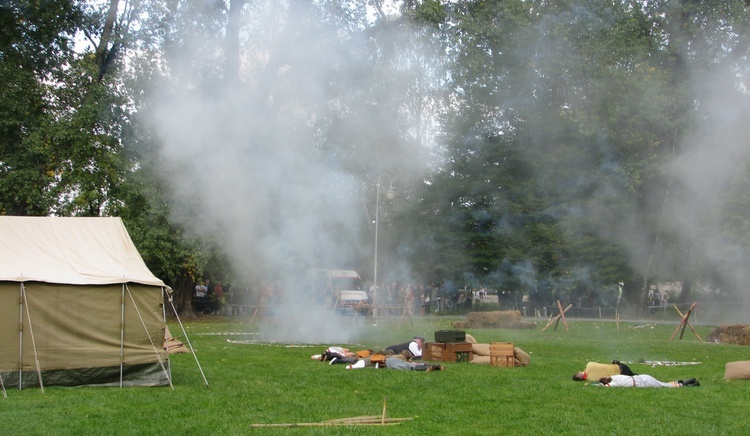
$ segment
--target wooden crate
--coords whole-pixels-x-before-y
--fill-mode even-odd
[[[514,344],[509,342],[490,342],[490,365],[497,367],[514,367]]]
[[[427,342],[423,348],[423,354],[422,359],[425,360],[451,362],[471,362],[473,357],[472,344],[467,342],[444,343],[434,342]]]

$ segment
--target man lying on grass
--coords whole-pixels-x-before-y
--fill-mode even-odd
[[[701,384],[694,378],[685,381],[681,380],[666,382],[662,382],[649,375],[642,374],[633,376],[623,375],[614,375],[600,379],[601,386],[610,387],[642,387],[640,388],[656,387],[677,388],[685,386],[697,387]]]
[[[603,364],[595,362],[588,362],[584,370],[577,373],[573,376],[573,380],[578,381],[585,381],[589,380],[593,381],[597,381],[602,378],[617,375],[624,375],[631,376],[635,375],[627,365],[621,363],[617,360],[613,360],[612,364]]]
[[[355,363],[346,366],[346,369],[359,369],[367,367],[384,368],[402,370],[406,370],[425,371],[429,372],[436,371],[445,371],[444,365],[437,365],[411,361],[414,357],[409,350],[404,350],[397,354],[393,355],[374,354],[360,359]],[[377,362],[373,362],[374,357],[382,357],[382,364],[379,358]]]

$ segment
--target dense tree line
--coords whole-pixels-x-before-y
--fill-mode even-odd
[[[176,290],[180,307],[189,309],[192,287],[201,276],[241,282],[280,280],[290,270],[325,260],[367,271],[372,267],[373,222],[380,224],[381,269],[385,280],[420,280],[462,286],[483,286],[534,295],[594,294],[625,280],[626,299],[643,309],[652,282],[678,281],[687,300],[695,283],[710,284],[728,298],[744,297],[750,243],[747,134],[750,6],[738,1],[661,0],[652,2],[575,0],[443,1],[228,0],[213,2],[112,0],[108,2],[3,0],[0,11],[0,215],[122,216],[150,268]],[[388,174],[399,195],[373,207],[381,174]],[[320,237],[303,246],[293,229],[306,227]],[[248,204],[215,200],[228,190],[237,190]],[[227,159],[205,162],[193,142]],[[237,171],[234,187],[222,183],[221,172]],[[217,176],[196,176],[196,160]],[[178,133],[205,124],[206,138],[197,130],[181,138]],[[200,101],[201,112],[187,112],[188,101]],[[199,211],[221,209],[218,221]],[[328,215],[322,224],[309,216]],[[164,114],[181,114],[180,123]],[[242,235],[227,231],[243,227]]]

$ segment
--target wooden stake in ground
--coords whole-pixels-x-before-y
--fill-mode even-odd
[[[545,331],[549,326],[557,321],[559,323],[560,318],[562,317],[565,323],[566,329],[567,332],[568,330],[567,322],[564,319],[564,313],[568,311],[572,306],[572,304],[570,304],[563,310],[559,300],[558,301],[558,306],[560,313],[551,318],[550,319],[547,324],[541,331]],[[556,323],[555,330],[556,330],[557,325]]]
[[[259,306],[256,306],[249,322],[248,322],[249,324],[252,323],[256,316],[258,312],[259,308]]]
[[[400,325],[401,321],[403,320],[404,316],[408,316],[410,322],[412,326],[414,325],[410,314],[409,313],[409,308],[407,304],[404,304],[403,306],[403,310],[400,318],[397,324],[398,325]]]
[[[680,339],[682,339],[684,334],[685,328],[688,325],[692,331],[698,339],[702,341],[701,338],[693,327],[688,321],[689,318],[697,304],[695,301],[690,307],[688,311],[683,315],[681,311],[674,304],[673,307],[675,308],[682,318],[680,322],[675,330],[669,340],[671,341],[675,336],[678,330],[681,330]]]

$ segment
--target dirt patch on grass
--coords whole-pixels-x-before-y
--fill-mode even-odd
[[[721,326],[717,328],[708,335],[707,340],[708,342],[719,343],[745,345],[750,345],[750,326],[748,325],[735,324],[733,325]]]

